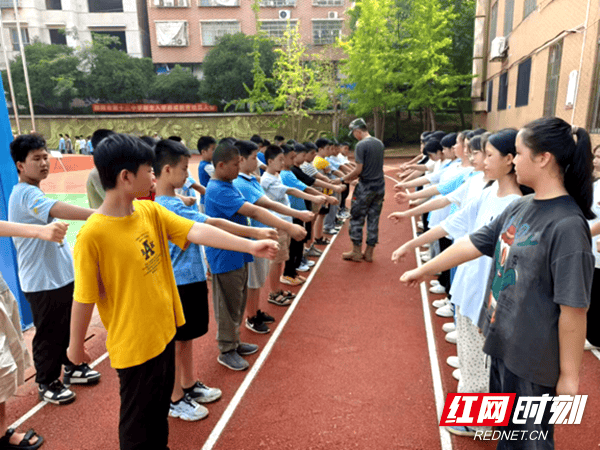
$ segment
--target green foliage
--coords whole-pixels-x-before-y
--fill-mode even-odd
[[[164,103],[194,103],[199,101],[198,90],[201,82],[192,74],[191,70],[187,70],[177,65],[167,74],[157,76],[150,90],[150,97]]]
[[[67,108],[79,92],[76,86],[81,82],[83,74],[78,70],[79,61],[72,48],[65,46],[34,43],[25,47],[25,52],[32,97],[36,110],[43,112],[59,112]],[[22,60],[20,56],[10,64],[17,103],[21,105],[28,105]],[[8,91],[8,83],[6,72],[2,73],[4,85]]]
[[[142,101],[147,97],[148,91],[152,85],[156,76],[151,58],[133,58],[124,52],[110,48],[115,38],[96,35],[91,43],[84,46],[80,51],[80,56],[85,72],[84,79],[80,89],[86,98],[95,101],[120,103]]]
[[[200,84],[199,93],[201,98],[209,103],[223,106],[231,101],[245,98],[248,93],[245,86],[252,90],[254,86],[253,70],[255,58],[257,58],[261,69],[267,78],[271,77],[273,65],[276,57],[273,51],[273,44],[270,40],[258,39],[258,58],[254,48],[255,37],[238,33],[233,35],[226,35],[221,38],[218,43],[206,56],[203,63],[203,71],[204,77]]]

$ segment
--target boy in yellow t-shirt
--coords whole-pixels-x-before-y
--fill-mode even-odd
[[[155,186],[152,168],[153,150],[140,139],[122,134],[115,134],[103,139],[94,153],[94,161],[106,194],[103,204],[81,229],[74,250],[75,274],[75,290],[71,321],[71,337],[68,355],[75,364],[91,359],[84,348],[84,340],[95,303],[108,333],[106,343],[112,366],[118,371],[121,398],[119,434],[120,449],[168,449],[168,415],[174,380],[175,335],[177,327],[185,323],[169,253],[168,240],[185,250],[189,242],[249,253],[272,259],[277,252],[277,244],[271,240],[253,241],[236,237],[209,225],[197,223],[181,217],[150,201],[134,201],[136,197],[145,196]]]

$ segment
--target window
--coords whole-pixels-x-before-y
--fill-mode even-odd
[[[506,110],[507,106],[508,79],[508,72],[505,72],[500,76],[499,81],[498,104],[498,111],[502,110]]]
[[[100,13],[123,12],[123,4],[122,0],[88,0],[89,12],[94,13]]]
[[[295,7],[297,3],[297,0],[261,0],[260,3],[260,7]]]
[[[506,0],[505,5],[504,28],[504,36],[508,36],[512,30],[513,26],[514,6],[514,0]]]
[[[98,31],[92,30],[92,39],[95,39],[97,35],[102,35],[114,37],[118,38],[118,42],[112,43],[108,48],[120,50],[125,52],[127,51],[126,38],[125,31],[109,30],[111,31]]]
[[[16,28],[10,28],[10,32],[11,40],[13,47],[13,51],[19,51],[20,49],[19,44],[18,33],[18,29]],[[21,28],[21,36],[23,44],[23,46],[29,45],[29,40],[28,29],[26,28]]]
[[[528,101],[530,86],[531,64],[532,60],[529,58],[523,62],[519,64],[518,69],[517,87],[515,107],[525,106],[528,105]]]
[[[227,34],[235,34],[241,32],[240,23],[237,21],[217,21],[213,22],[201,22],[202,46],[213,46],[217,45],[220,38]]]
[[[278,20],[276,21],[264,21],[260,23],[260,29],[265,32],[271,38],[283,38],[283,35],[288,25],[288,21],[282,21]],[[297,20],[293,20],[289,22],[291,28],[297,28]]]
[[[0,0],[0,8],[13,8],[13,0],[5,0]],[[19,6],[19,2],[18,0],[14,0],[15,1],[16,1],[17,6]]]
[[[492,101],[493,93],[493,80],[488,81],[487,90],[487,112],[491,112],[492,110],[493,105]]]
[[[544,106],[544,116],[555,116],[558,91],[562,52],[563,42],[562,40],[550,47],[549,54],[546,88]]]
[[[177,47],[188,46],[189,44],[188,25],[186,21],[157,21],[155,23],[158,46],[165,47]]]
[[[199,6],[204,7],[234,7],[239,6],[239,0],[199,0]]]
[[[50,39],[51,44],[60,45],[65,45],[67,44],[66,39],[65,29],[49,29]]]
[[[498,2],[497,2],[492,6],[490,18],[489,33],[489,47],[491,50],[491,45],[492,41],[496,38],[497,34],[497,30],[498,8]]]
[[[341,32],[343,21],[339,20],[313,20],[313,45],[323,45],[334,44],[341,34]]]
[[[61,0],[46,0],[46,9],[49,10],[62,10]]]
[[[159,7],[189,7],[189,0],[153,0],[154,4],[154,6]]]
[[[524,19],[535,10],[537,6],[536,1],[537,0],[525,0],[524,5],[524,12],[523,17]]]
[[[315,6],[344,6],[344,0],[312,0],[312,5]]]

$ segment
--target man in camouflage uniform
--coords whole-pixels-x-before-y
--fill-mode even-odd
[[[385,191],[385,182],[383,169],[384,153],[384,146],[382,142],[369,134],[365,121],[361,117],[349,123],[350,134],[358,140],[355,150],[355,156],[356,168],[350,173],[342,177],[342,182],[348,182],[358,177],[359,181],[354,191],[352,199],[350,226],[349,234],[353,244],[352,250],[342,254],[343,259],[358,262],[363,261],[372,262],[374,248],[378,241],[378,229]],[[363,230],[365,219],[367,223],[367,237],[366,242],[367,246],[364,255],[362,251]]]

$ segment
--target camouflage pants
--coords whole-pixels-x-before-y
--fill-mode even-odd
[[[378,231],[379,221],[385,194],[385,184],[366,184],[359,182],[354,191],[352,199],[350,226],[349,231],[350,238],[355,245],[362,245],[363,237],[363,229],[366,219],[367,225],[367,237],[366,242],[368,246],[375,246],[378,242]]]

